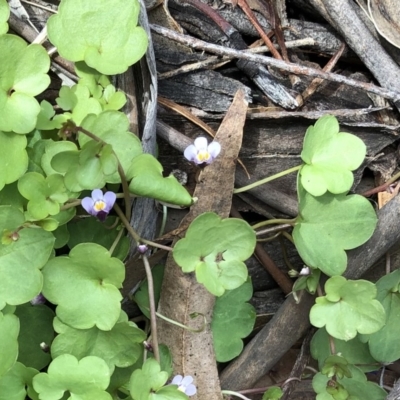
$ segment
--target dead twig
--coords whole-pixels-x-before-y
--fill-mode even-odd
[[[400,92],[387,89],[372,84],[359,81],[345,77],[341,75],[326,72],[297,64],[287,62],[269,57],[253,54],[246,50],[237,50],[205,42],[187,35],[180,34],[162,26],[151,24],[150,27],[154,32],[164,36],[195,49],[199,49],[203,51],[208,51],[214,54],[247,60],[284,70],[294,74],[303,75],[320,78],[330,81],[341,83],[373,93],[393,101],[400,101]]]

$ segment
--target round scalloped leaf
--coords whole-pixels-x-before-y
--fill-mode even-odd
[[[349,191],[353,183],[354,178],[352,172],[360,166],[366,155],[366,147],[363,141],[357,137],[351,134],[343,132],[339,132],[339,125],[337,119],[331,115],[325,115],[317,120],[314,126],[310,126],[307,130],[304,140],[303,149],[301,157],[306,164],[300,169],[301,182],[305,189],[314,196],[318,196],[322,195],[327,191],[337,194]]]
[[[8,4],[6,0],[0,0],[0,35],[7,33],[8,29],[8,25],[7,21],[8,21],[10,14],[10,10]]]
[[[248,273],[247,268],[243,261],[252,256],[256,243],[255,231],[243,220],[233,218],[221,219],[216,213],[204,213],[193,220],[188,229],[185,237],[177,242],[173,250],[173,256],[175,261],[185,273],[196,271],[196,280],[201,283],[214,295],[220,296],[227,290],[232,290],[242,285],[247,279]]]
[[[62,175],[56,174],[51,175],[45,178],[40,174],[36,172],[28,172],[19,179],[18,184],[19,191],[25,198],[29,200],[27,207],[27,211],[32,218],[36,220],[40,220],[45,218],[49,215],[57,215],[60,211],[60,205],[68,200],[68,196]]]
[[[44,305],[37,305],[33,306],[29,303],[16,307],[15,315],[19,317],[21,329],[18,337],[19,349],[18,361],[22,363],[26,366],[40,370],[47,366],[51,360],[50,354],[43,351],[40,345],[42,343],[50,345],[54,337],[53,323],[54,313],[50,308]]]
[[[292,234],[297,249],[302,259],[308,266],[319,269],[326,274],[330,276],[343,274],[347,266],[347,257],[345,250],[356,248],[367,241],[372,235],[376,225],[377,219],[374,209],[367,199],[359,195],[335,195],[328,193],[316,198],[307,192],[299,185],[298,191],[299,199],[299,216]]]
[[[211,326],[215,353],[217,362],[226,362],[231,360],[240,354],[243,348],[243,343],[242,338],[246,337],[251,333],[254,326],[256,315],[254,307],[247,302],[252,298],[253,289],[250,279],[238,288],[230,291],[226,291],[221,297],[217,298],[214,306],[213,315]]]
[[[27,302],[40,293],[43,279],[41,272],[39,271],[47,261],[53,249],[54,237],[51,233],[38,228],[24,228],[18,231],[17,237],[9,241],[4,240],[0,245],[0,281],[0,309],[4,307],[5,303],[16,305],[22,304]],[[5,232],[13,232],[23,224],[25,220],[22,212],[13,206],[0,206],[0,232]]]
[[[72,396],[67,399],[82,400],[112,400],[111,395],[105,391],[110,381],[110,374],[109,369],[105,361],[98,357],[92,356],[86,357],[78,361],[73,355],[65,354],[58,357],[52,361],[48,368],[47,373],[39,373],[33,379],[33,387],[38,394],[40,399],[53,400],[57,400],[63,398],[65,392],[69,392]]]
[[[130,192],[138,196],[153,198],[157,200],[181,206],[190,206],[193,202],[192,198],[188,192],[177,180],[173,175],[164,178],[162,174],[163,168],[159,161],[150,154],[143,154],[136,157],[132,162],[127,174],[128,180],[132,178],[129,188]]]
[[[8,132],[12,131],[17,133],[24,134],[28,133],[35,128],[37,117],[40,111],[40,105],[34,97],[44,91],[48,86],[50,82],[50,78],[47,74],[50,66],[50,59],[46,51],[43,46],[36,44],[27,45],[25,41],[19,37],[7,34],[0,36],[0,52],[3,61],[0,64],[0,130]]]
[[[368,340],[369,349],[373,357],[377,360],[383,363],[390,363],[400,358],[400,343],[398,333],[398,329],[400,317],[400,295],[399,291],[400,277],[400,270],[395,271],[382,277],[376,284],[378,292],[377,298],[384,307],[386,315],[386,322],[384,327],[378,331],[370,335],[364,335],[362,340]]]
[[[14,364],[16,362],[18,354],[18,340],[17,340],[20,328],[18,317],[12,314],[7,314],[3,315],[0,311],[0,352],[1,356],[0,371],[0,376],[4,375]]]
[[[352,399],[373,400],[383,400],[386,398],[387,394],[385,390],[375,383],[368,381],[364,373],[358,368],[350,364],[348,367],[352,375],[349,379],[348,377],[338,378],[337,381],[348,393],[348,397],[334,397],[327,393],[327,389],[329,386],[330,377],[326,376],[319,372],[314,377],[312,383],[313,388],[317,394],[316,399],[319,400]]]
[[[281,388],[276,386],[271,386],[263,395],[262,400],[279,400],[283,396],[283,392]]]
[[[46,264],[42,271],[44,276],[43,294],[48,300],[57,305],[56,314],[61,321],[77,329],[88,329],[96,326],[102,330],[111,330],[120,316],[120,302],[122,297],[118,289],[122,286],[125,274],[124,264],[116,258],[110,256],[108,250],[101,246],[93,243],[82,243],[73,248],[67,256],[55,257]]]
[[[54,327],[58,334],[51,346],[51,352],[53,359],[62,354],[73,354],[78,360],[90,355],[99,357],[106,361],[112,373],[116,367],[124,368],[134,364],[143,353],[143,341],[146,340],[147,335],[132,322],[128,321],[127,315],[122,311],[119,320],[110,331],[102,331],[95,327],[86,330],[76,329],[63,324],[57,317],[54,321]]]
[[[7,372],[7,373],[0,378],[0,400],[25,400],[27,395],[32,399],[38,399],[37,395],[34,391],[32,386],[32,382],[33,378],[39,372],[35,369],[26,367],[26,366],[18,362]]]
[[[20,209],[22,212],[27,203],[27,200],[19,193],[17,185],[17,181],[12,183],[4,186],[2,190],[0,192],[0,205],[8,205],[12,204],[13,206],[14,207]]]
[[[41,158],[41,166],[43,170],[47,176],[61,172],[62,171],[57,171],[51,166],[52,159],[56,154],[64,152],[77,152],[78,150],[76,144],[72,142],[68,141],[61,141],[55,142],[51,140],[46,141],[44,153]],[[63,170],[64,175],[65,174],[66,170]]]
[[[168,378],[168,373],[161,370],[159,363],[154,358],[150,358],[146,360],[141,369],[138,369],[133,372],[129,384],[129,390],[133,400],[187,400],[188,398],[183,392],[179,391],[177,385],[172,385],[164,386]]]
[[[113,226],[118,218],[114,216],[108,216],[105,224],[96,218],[88,218],[71,221],[68,225],[70,236],[68,243],[70,249],[74,248],[78,244],[87,242],[96,243],[106,248],[111,248],[118,235],[121,228],[118,223],[112,230],[108,226]],[[113,252],[113,257],[116,257],[123,261],[128,254],[130,244],[128,236],[122,236]]]
[[[382,305],[376,298],[377,290],[374,284],[365,280],[347,280],[341,276],[335,276],[328,279],[325,285],[326,296],[316,297],[316,304],[311,308],[310,315],[310,322],[315,326],[319,328],[325,326],[328,333],[335,338],[346,341],[354,338],[358,332],[362,334],[370,334],[376,332],[384,326],[386,320],[385,311]]]
[[[106,75],[113,75],[125,72],[128,68],[139,60],[146,52],[148,41],[145,31],[137,25],[140,6],[138,1],[115,0],[111,3],[107,0],[93,0],[89,2],[83,2],[79,0],[70,0],[60,4],[57,14],[50,17],[47,24],[48,34],[50,40],[57,48],[61,56],[71,61],[85,61],[87,65]]]
[[[346,341],[331,337],[335,345],[336,353],[340,353],[350,364],[358,364],[363,372],[367,372],[377,370],[376,361],[370,354],[367,343],[361,343],[359,336],[354,337],[356,338]],[[311,341],[310,346],[311,354],[314,359],[318,360],[319,369],[322,369],[326,358],[331,354],[330,349],[329,336],[325,328],[320,328],[314,335]]]
[[[0,131],[0,168],[1,172],[0,177],[0,190],[3,189],[4,185],[14,182],[20,178],[26,171],[28,167],[28,155],[26,150],[27,142],[26,137],[11,132],[7,133]]]
[[[41,109],[38,115],[36,125],[36,129],[41,130],[49,130],[60,129],[63,123],[67,121],[67,116],[63,114],[59,114],[55,115],[55,111],[53,107],[50,103],[45,100],[43,100],[40,104]]]
[[[82,121],[88,114],[98,114],[102,112],[102,107],[98,99],[92,98],[88,87],[79,83],[71,87],[62,86],[59,93],[60,97],[56,98],[56,103],[65,111],[71,110],[71,114],[67,114],[78,126]]]
[[[105,111],[97,116],[93,115],[87,116],[82,123],[82,127],[94,134],[111,146],[117,157],[122,167],[126,174],[134,158],[142,154],[142,146],[140,141],[137,136],[129,132],[129,121],[125,114],[117,111]],[[110,175],[107,175],[105,179],[107,183],[121,183],[120,175],[116,172]],[[83,148],[86,144],[92,140],[83,134],[79,134],[79,143]]]

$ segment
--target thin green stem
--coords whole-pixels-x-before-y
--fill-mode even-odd
[[[141,238],[134,229],[133,229],[125,215],[117,204],[114,204],[114,209],[124,225],[128,232],[130,234],[137,244],[141,243],[150,245],[150,246],[170,251],[174,250],[171,247],[160,244],[157,243],[146,239]]]
[[[262,227],[274,224],[288,224],[293,225],[296,221],[298,219],[294,218],[292,219],[274,219],[263,221],[252,226],[252,229],[255,230]]]
[[[256,232],[256,236],[259,236],[267,234],[276,233],[276,232],[280,233],[285,230],[293,227],[293,225],[289,224],[284,224],[276,226],[275,226],[264,229]]]
[[[112,256],[113,253],[118,244],[121,239],[125,229],[121,228],[117,236],[114,241],[109,250],[110,255]]]
[[[156,313],[157,317],[158,317],[172,324],[177,326],[194,333],[198,333],[202,332],[205,328],[207,323],[206,317],[203,314],[199,313],[196,315],[201,316],[204,318],[204,323],[202,327],[198,329],[194,329],[189,327],[174,320],[168,318],[161,314],[157,312]]]
[[[295,172],[301,169],[303,165],[302,163],[301,165],[294,167],[276,174],[258,181],[248,185],[241,188],[234,189],[233,192],[235,194],[241,193],[245,191],[249,190],[266,183],[286,175],[290,173]]]
[[[278,238],[281,234],[281,232],[278,232],[276,233],[272,236],[265,238],[261,239],[257,239],[257,243],[261,243],[261,242],[263,243],[272,241]]]
[[[287,232],[285,231],[283,231],[281,232],[283,236],[293,244],[295,244],[293,239],[292,235],[291,235]]]
[[[163,215],[160,229],[159,233],[159,237],[161,237],[163,235],[165,228],[167,220],[168,210],[167,205],[166,207],[163,203],[162,207],[163,209]]]
[[[222,390],[221,393],[227,395],[235,396],[240,398],[244,400],[252,400],[247,397],[237,392],[228,390]]]
[[[125,205],[125,213],[127,220],[131,220],[131,202],[128,183],[125,173],[119,160],[117,155],[113,149],[112,151],[116,158],[118,167],[118,172],[120,176],[124,195]],[[76,129],[77,131],[82,133],[94,140],[104,145],[108,144],[99,137],[91,132],[80,126],[77,126]]]
[[[154,293],[154,289],[153,278],[151,268],[148,259],[146,255],[142,255],[143,263],[145,268],[148,284],[149,305],[150,309],[151,334],[152,338],[152,345],[154,353],[154,356],[158,363],[160,363],[160,356],[159,352],[157,331],[156,316],[156,311]]]

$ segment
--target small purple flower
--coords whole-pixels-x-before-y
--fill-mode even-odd
[[[192,395],[196,394],[197,390],[195,385],[191,382],[193,382],[193,377],[189,375],[184,377],[182,375],[178,375],[173,378],[171,384],[178,385],[178,390],[179,390],[184,393],[188,396],[192,396]]]
[[[188,160],[198,165],[204,163],[209,164],[217,157],[221,150],[221,146],[217,141],[212,141],[209,145],[205,137],[199,137],[195,139],[194,144],[188,146],[184,151],[184,157]]]
[[[140,254],[145,254],[148,250],[148,246],[145,244],[141,244],[137,246],[137,249]]]
[[[112,208],[116,200],[116,193],[109,191],[103,194],[103,193],[100,189],[96,189],[92,191],[92,197],[87,197],[83,198],[81,204],[84,209],[90,214],[97,217],[100,221],[104,221]]]

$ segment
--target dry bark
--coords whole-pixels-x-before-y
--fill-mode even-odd
[[[197,395],[193,398],[212,400],[221,400],[222,396],[219,383],[217,367],[215,359],[210,323],[215,299],[202,285],[198,283],[193,274],[183,274],[181,269],[174,261],[171,254],[167,260],[158,312],[172,319],[195,328],[201,327],[203,321],[201,318],[191,322],[190,314],[194,312],[203,314],[208,320],[205,329],[199,333],[194,333],[165,322],[159,319],[158,331],[160,343],[167,343],[172,355],[174,372],[186,375],[192,375],[195,379],[198,390]],[[216,140],[221,144],[222,154],[210,165],[201,172],[194,194],[200,200],[192,206],[190,211],[180,224],[185,226],[201,213],[208,211],[216,212],[222,218],[228,217],[230,212],[234,182],[234,172],[241,144],[247,105],[244,98],[244,93],[239,91],[236,96],[221,126],[216,135]]]

